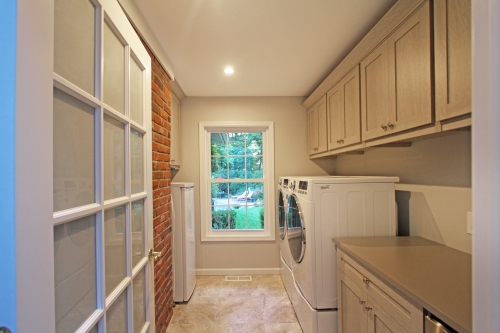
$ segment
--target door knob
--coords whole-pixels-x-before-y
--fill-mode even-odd
[[[161,252],[156,252],[152,250],[154,249],[150,248],[149,253],[149,259],[153,259],[152,258],[156,260],[157,258],[161,256]]]
[[[361,304],[365,304],[367,302],[364,300],[359,300],[360,305]]]
[[[387,131],[387,126],[384,124],[382,124],[381,127],[384,131]]]
[[[392,130],[393,128],[394,130],[395,125],[390,122],[386,125]]]
[[[367,305],[366,307],[365,305],[365,309],[369,311],[372,310],[372,307]]]

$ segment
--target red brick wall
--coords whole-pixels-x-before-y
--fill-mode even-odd
[[[155,251],[161,251],[162,255],[155,262],[155,287],[156,333],[165,333],[173,313],[172,307],[173,301],[172,248],[171,194],[170,150],[171,110],[171,79],[144,41],[142,41],[152,59],[152,127],[153,135],[152,139],[153,189],[153,210],[154,244]]]

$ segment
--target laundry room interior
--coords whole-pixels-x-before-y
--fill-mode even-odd
[[[50,9],[19,0],[18,26],[24,29],[15,39],[25,54],[41,54],[36,63],[23,58],[24,69],[18,69],[18,91],[29,85],[28,70],[46,91],[25,101],[17,119],[26,119],[35,105],[51,111],[32,119],[40,126],[31,133],[41,139],[32,147],[19,145],[18,165],[34,165],[33,151],[50,150],[40,167],[37,197],[26,188],[36,175],[19,168],[17,198],[41,209],[34,228],[32,211],[18,208],[17,241],[11,253],[17,268],[18,309],[14,315],[17,329],[8,329],[0,313],[0,332],[32,332],[38,326],[41,332],[146,333],[218,332],[285,333],[443,333],[497,332],[500,322],[493,310],[500,302],[495,296],[499,237],[496,208],[498,159],[495,87],[500,86],[500,74],[490,68],[499,50],[490,45],[498,36],[494,16],[480,1],[468,0],[245,1],[197,0],[50,0]],[[27,254],[32,247],[42,248],[39,260],[50,274],[39,277],[40,294],[32,302],[34,261]],[[34,36],[51,36],[44,45],[33,43]],[[30,320],[19,318],[19,313],[33,314],[42,311]]]

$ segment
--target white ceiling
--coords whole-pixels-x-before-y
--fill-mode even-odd
[[[307,96],[315,89],[397,0],[134,0],[140,10],[157,37],[174,66],[175,78],[187,96]],[[223,74],[225,66],[232,66],[236,72],[230,76]]]

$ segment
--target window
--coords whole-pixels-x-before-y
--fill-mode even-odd
[[[200,122],[200,173],[201,225],[202,241],[231,241],[274,240],[274,145],[273,122]]]

